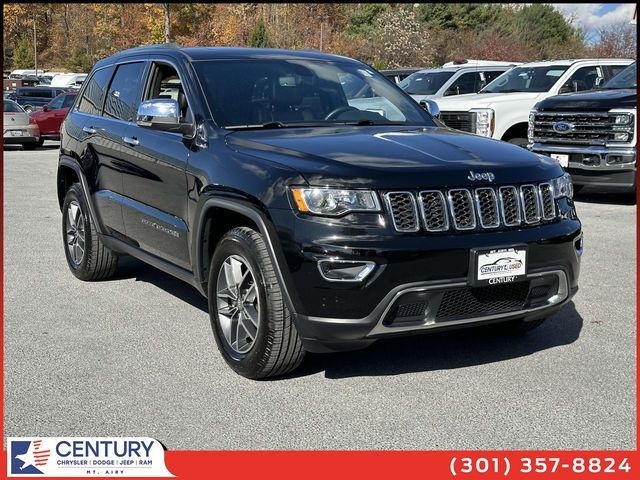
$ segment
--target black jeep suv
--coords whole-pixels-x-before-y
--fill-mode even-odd
[[[208,298],[214,337],[226,361],[239,374],[252,378],[284,374],[300,364],[305,351],[326,352],[360,348],[386,336],[491,322],[527,330],[560,308],[576,293],[582,247],[581,225],[575,213],[570,179],[556,161],[509,144],[445,128],[406,94],[366,64],[350,59],[321,53],[232,48],[187,48],[152,46],[127,50],[97,63],[63,124],[57,184],[62,220],[64,248],[71,272],[82,280],[105,279],[115,272],[118,255],[130,254],[193,285]],[[361,84],[357,99],[345,94],[345,84]]]

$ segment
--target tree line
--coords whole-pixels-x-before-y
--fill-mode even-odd
[[[86,4],[65,3],[5,3],[3,7],[3,69],[34,68],[34,31],[39,69],[88,72],[95,61],[123,49],[141,45],[172,41],[184,46],[244,46],[318,50],[356,58],[379,68],[436,66],[457,58],[517,61],[589,57],[636,57],[637,41],[635,28],[627,22],[600,31],[596,42],[553,7],[546,4],[505,4],[305,3],[246,3],[226,4],[130,3]]]

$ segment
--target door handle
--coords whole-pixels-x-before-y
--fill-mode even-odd
[[[140,143],[138,139],[134,137],[124,137],[122,138],[125,143],[132,146],[136,146]]]
[[[84,132],[90,134],[94,134],[98,131],[91,126],[84,126],[83,129]]]

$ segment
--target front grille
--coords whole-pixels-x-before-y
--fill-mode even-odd
[[[436,321],[450,320],[459,317],[473,317],[504,313],[523,309],[529,293],[530,281],[509,284],[485,286],[481,287],[465,287],[445,291],[436,315]]]
[[[539,200],[536,187],[533,185],[522,185],[520,188],[524,219],[526,223],[530,224],[539,222],[541,217],[540,214],[540,209]]]
[[[416,193],[406,191],[385,193],[384,197],[392,219],[395,230],[399,232],[418,232],[421,227],[428,232],[446,232],[451,230],[468,231],[506,227],[537,224],[555,220],[557,214],[553,190],[549,182],[538,185],[487,187],[472,189],[429,190]]]
[[[474,229],[476,225],[472,198],[469,190],[463,189],[449,190],[449,202],[455,226],[457,230],[465,230]]]
[[[551,185],[547,183],[539,184],[539,189],[540,199],[542,210],[542,216],[544,220],[549,220],[555,218],[555,207],[554,194]]]
[[[448,127],[459,130],[467,132],[475,132],[475,122],[473,113],[469,112],[441,112],[439,119]]]
[[[604,145],[615,140],[614,136],[616,132],[625,132],[629,133],[628,140],[619,143],[630,143],[633,139],[634,130],[633,115],[630,115],[630,122],[623,124],[615,124],[617,114],[606,112],[533,112],[533,141],[539,143],[547,143],[581,145]],[[566,132],[557,131],[554,126],[559,122],[565,122],[570,126]]]
[[[392,213],[392,218],[395,229],[401,232],[414,232],[419,230],[419,226],[415,199],[412,193],[408,192],[390,192],[384,195],[389,208]]]

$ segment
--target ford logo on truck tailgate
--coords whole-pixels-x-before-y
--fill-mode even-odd
[[[573,130],[575,126],[571,123],[564,121],[560,121],[553,124],[553,130],[558,133],[567,133]]]

